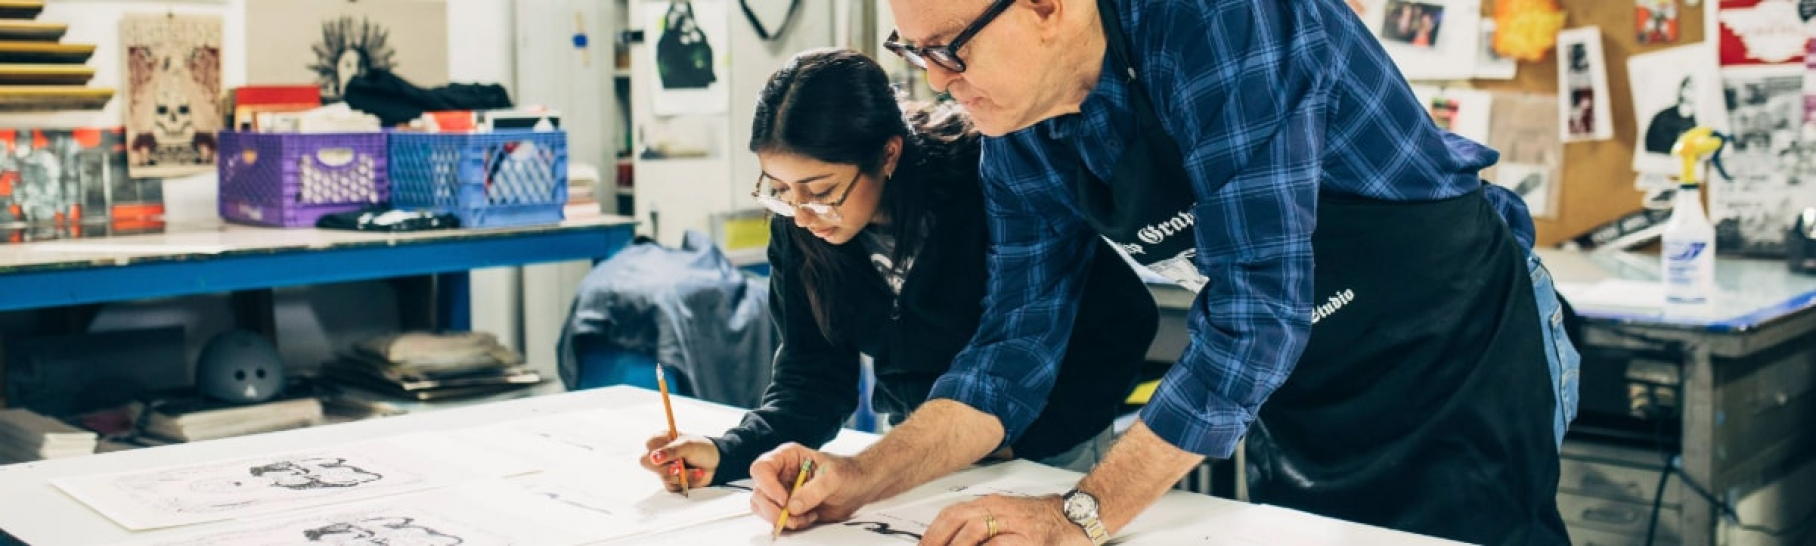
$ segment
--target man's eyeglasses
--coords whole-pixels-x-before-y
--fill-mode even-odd
[[[861,168],[846,184],[845,188],[837,200],[829,203],[809,202],[794,203],[781,199],[778,195],[778,191],[772,188],[765,193],[763,186],[763,180],[770,177],[765,173],[760,173],[755,188],[751,194],[757,203],[773,213],[787,217],[795,216],[797,209],[803,209],[815,216],[834,223],[842,221],[838,208],[846,201],[862,174]]]
[[[963,73],[966,69],[966,64],[958,55],[958,51],[990,22],[1012,5],[1016,0],[996,0],[982,15],[961,31],[946,45],[926,47],[919,47],[900,41],[899,31],[894,31],[884,42],[884,47],[918,68],[926,70],[931,63],[953,73]]]

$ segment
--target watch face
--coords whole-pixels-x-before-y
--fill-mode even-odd
[[[1097,500],[1089,494],[1081,491],[1075,491],[1066,497],[1064,504],[1064,510],[1068,519],[1079,520],[1095,517],[1097,510]]]

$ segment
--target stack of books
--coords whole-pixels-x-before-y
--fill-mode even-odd
[[[315,426],[324,423],[323,403],[313,396],[290,396],[276,400],[253,404],[238,404],[221,401],[190,392],[171,392],[135,403],[131,411],[140,436],[174,442],[190,442]]]
[[[95,453],[99,439],[97,433],[80,429],[62,422],[25,409],[0,409],[0,463],[13,463],[78,456]]]
[[[420,401],[490,395],[523,388],[543,382],[540,374],[524,366],[520,355],[499,344],[493,335],[481,331],[445,334],[411,333],[379,337],[359,343],[345,355],[322,366],[322,377],[343,387],[349,387],[397,398]]]

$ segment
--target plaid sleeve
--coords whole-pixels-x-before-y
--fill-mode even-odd
[[[1324,42],[1320,31],[1292,27],[1289,3],[1225,2],[1208,7],[1190,2],[1165,2],[1144,16],[1138,39],[1147,53],[1149,89],[1169,131],[1181,147],[1196,197],[1197,266],[1210,279],[1188,314],[1189,343],[1179,363],[1170,370],[1140,416],[1156,434],[1180,448],[1212,457],[1229,457],[1266,398],[1287,379],[1309,338],[1313,292],[1311,239],[1323,157],[1329,89],[1320,69]]]
[[[988,273],[987,295],[978,331],[946,372],[932,386],[929,398],[952,399],[998,417],[1006,431],[1002,446],[1015,441],[1044,409],[1072,330],[1084,274],[1094,252],[1091,232],[1073,213],[1047,195],[1055,172],[1039,146],[1018,145],[1014,137],[985,139],[983,180],[991,247],[986,258]]]

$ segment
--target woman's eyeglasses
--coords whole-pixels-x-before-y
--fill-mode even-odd
[[[821,218],[833,223],[838,223],[843,219],[838,209],[848,198],[852,190],[863,174],[860,168],[845,185],[846,187],[836,201],[824,203],[808,201],[804,202],[790,202],[779,197],[778,191],[772,188],[765,193],[763,186],[763,180],[770,177],[765,173],[760,173],[755,188],[751,195],[757,203],[773,213],[787,217],[794,217],[798,208],[804,210],[815,217]]]
[[[918,68],[926,71],[930,63],[954,73],[963,73],[966,69],[966,65],[957,52],[990,22],[1012,5],[1015,0],[996,0],[982,15],[961,31],[947,45],[926,47],[919,47],[900,41],[899,31],[894,31],[884,42],[884,47]]]

